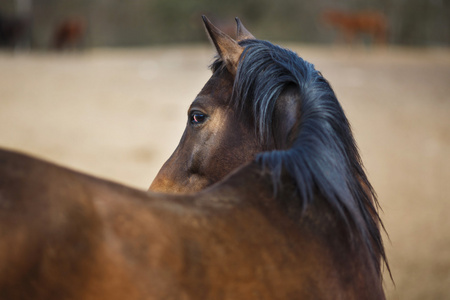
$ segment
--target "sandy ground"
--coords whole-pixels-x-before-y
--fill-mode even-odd
[[[145,190],[161,166],[176,147],[185,125],[187,108],[210,75],[206,66],[212,61],[213,49],[206,46],[117,50],[99,49],[83,53],[53,54],[22,54],[0,53],[0,146],[25,152],[85,172],[127,184]],[[385,283],[388,299],[450,299],[450,50],[385,49],[381,50],[318,47],[289,45],[306,59],[314,63],[331,82],[351,121],[370,178],[377,192],[384,211],[382,215],[390,239],[385,242],[396,286],[387,277]]]

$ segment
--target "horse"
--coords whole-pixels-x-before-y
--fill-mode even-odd
[[[382,263],[388,267],[380,233],[381,221],[378,214],[375,194],[365,174],[348,121],[328,82],[314,67],[289,50],[254,38],[237,18],[237,39],[232,39],[217,28],[204,16],[205,28],[219,55],[211,66],[212,75],[189,108],[187,125],[179,145],[158,174],[147,192],[134,189],[67,169],[17,152],[0,149],[0,293],[4,299],[124,299],[385,299],[382,284]]]
[[[386,45],[388,34],[388,23],[385,15],[377,11],[363,11],[350,13],[336,10],[327,10],[322,15],[323,22],[330,25],[339,31],[340,34],[346,43],[352,43],[358,35],[365,34],[369,36],[372,40],[374,42],[380,45]]]
[[[72,49],[82,48],[85,35],[86,31],[86,23],[84,19],[79,17],[77,18],[68,18],[64,20],[55,27],[51,44],[51,48],[58,50]]]

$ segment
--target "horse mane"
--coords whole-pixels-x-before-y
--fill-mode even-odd
[[[371,255],[374,266],[381,277],[380,256],[390,273],[381,236],[379,225],[383,226],[377,211],[379,206],[375,193],[365,174],[361,159],[348,121],[329,83],[313,65],[305,61],[294,52],[261,40],[244,40],[239,42],[244,49],[240,59],[233,88],[231,103],[243,112],[252,114],[261,143],[267,143],[272,135],[273,113],[279,96],[288,86],[295,86],[299,94],[299,119],[292,131],[296,134],[289,149],[264,152],[257,154],[256,161],[262,166],[270,171],[275,189],[282,188],[281,170],[285,170],[294,180],[300,197],[303,211],[313,202],[315,194],[321,195],[347,227],[352,240],[357,234],[366,245]],[[224,63],[218,57],[210,68],[214,71],[224,67]]]

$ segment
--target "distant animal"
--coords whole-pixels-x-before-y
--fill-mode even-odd
[[[8,48],[15,49],[21,46],[22,44],[29,43],[30,23],[30,19],[23,17],[8,17],[0,14],[0,47],[4,47]]]
[[[376,11],[347,12],[336,10],[328,10],[323,13],[322,18],[323,22],[330,25],[336,29],[347,44],[348,43],[353,43],[356,39],[362,35],[366,35],[370,37],[372,41],[378,44],[387,44],[388,28],[388,22],[386,17],[383,13]]]
[[[381,221],[377,212],[377,200],[364,171],[347,119],[328,82],[313,66],[291,51],[253,37],[238,19],[236,40],[223,33],[204,16],[204,25],[219,54],[211,67],[212,75],[189,108],[187,125],[178,147],[159,172],[147,193],[73,171],[28,156],[5,150],[0,151],[0,278],[0,294],[5,299],[317,299],[384,299],[381,268],[386,259],[380,232]]]
[[[55,28],[53,35],[52,42],[52,48],[57,50],[72,49],[78,49],[82,47],[85,35],[86,29],[86,24],[83,18],[69,18],[64,20],[59,24]]]

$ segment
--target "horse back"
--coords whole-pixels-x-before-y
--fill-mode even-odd
[[[157,261],[161,265],[171,253],[162,253],[168,243],[164,229],[157,224],[159,220],[151,214],[142,212],[146,197],[145,193],[92,177],[18,153],[0,150],[0,271],[0,299],[140,299],[145,295],[156,294],[153,286],[145,278],[153,278],[152,282],[160,288],[169,286],[171,282],[166,276],[155,277],[151,272],[158,272]]]
[[[298,216],[294,215],[287,217],[279,202],[275,201],[266,181],[253,174],[237,174],[220,184],[193,196],[171,196],[146,193],[72,171],[34,158],[0,149],[0,270],[0,293],[3,299],[168,299],[348,299],[382,299],[374,293],[367,275],[358,273],[367,258],[353,251],[336,236],[328,234],[333,223],[327,215],[317,218],[317,211],[323,212],[320,206],[313,206],[302,217],[303,221],[299,225],[295,220]],[[288,200],[291,191],[283,190]]]

